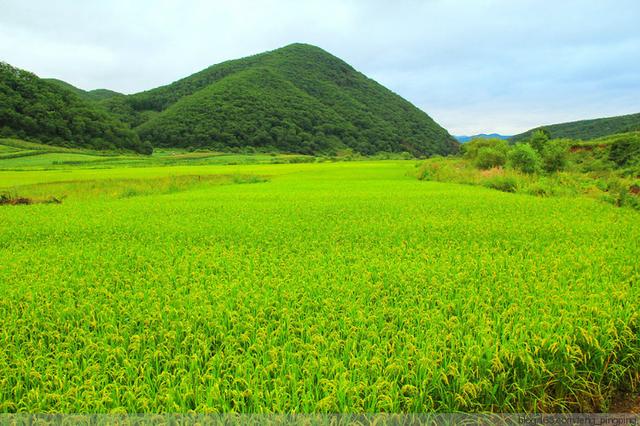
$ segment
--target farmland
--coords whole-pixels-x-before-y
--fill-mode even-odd
[[[375,161],[275,164],[272,157],[185,155],[191,160],[165,160],[166,152],[147,159],[60,152],[0,159],[0,190],[40,200],[50,196],[64,198],[63,203],[0,207],[0,412],[245,412],[249,413],[296,412],[606,411],[617,392],[637,390],[640,379],[640,233],[638,212],[579,197],[542,198],[470,186],[417,180],[416,161]]]

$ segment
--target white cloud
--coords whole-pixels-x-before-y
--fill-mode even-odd
[[[297,42],[316,44],[339,57],[422,108],[454,134],[493,131],[515,133],[540,124],[640,111],[640,3],[636,0],[567,0],[562,2],[546,0],[520,0],[340,1],[160,1],[41,1],[3,0],[0,22],[0,59],[44,76],[59,78],[86,89],[104,87],[130,93],[169,83],[212,64]]]

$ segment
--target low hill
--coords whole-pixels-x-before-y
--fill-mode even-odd
[[[83,99],[87,100],[96,101],[100,101],[112,98],[118,96],[124,96],[123,94],[107,89],[96,89],[88,91],[81,89],[76,87],[71,84],[61,80],[52,78],[43,79],[43,80],[63,88],[74,93]]]
[[[640,130],[640,113],[635,114],[570,122],[539,127],[514,136],[510,139],[515,142],[529,138],[532,133],[536,130],[543,129],[549,132],[550,138],[565,138],[583,140],[590,140],[610,135],[635,131]]]
[[[166,86],[129,96],[109,99],[105,104],[109,110],[134,126],[143,140],[162,147],[203,147],[217,149],[252,147],[303,153],[327,152],[343,148],[350,148],[363,154],[371,154],[382,151],[395,152],[407,151],[417,155],[446,154],[457,152],[459,143],[425,113],[399,96],[355,70],[348,64],[317,47],[301,44],[294,44],[273,51],[216,65]]]
[[[454,136],[457,141],[461,143],[465,143],[470,141],[474,139],[503,139],[505,140],[511,138],[511,136],[507,136],[495,133],[490,134],[486,134],[482,133],[484,134],[478,134],[470,136]]]
[[[141,143],[136,133],[123,123],[92,103],[83,99],[71,90],[59,84],[48,82],[27,71],[15,68],[5,63],[0,63],[0,136],[35,140],[49,145],[78,147],[99,150],[108,149],[121,149],[147,153],[151,147]]]

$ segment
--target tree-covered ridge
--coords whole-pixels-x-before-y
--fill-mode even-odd
[[[71,84],[61,80],[52,78],[43,79],[48,82],[59,86],[73,92],[81,98],[86,100],[97,101],[101,101],[115,97],[124,95],[118,92],[107,89],[97,89],[86,91],[75,86]]]
[[[640,113],[634,114],[570,122],[538,127],[518,135],[513,136],[510,140],[515,141],[529,139],[535,131],[543,129],[548,133],[550,138],[567,138],[579,140],[590,140],[615,134],[637,131],[640,131]]]
[[[0,136],[36,140],[50,145],[79,147],[99,150],[110,149],[123,149],[149,153],[152,148],[147,144],[141,143],[137,134],[126,125],[100,108],[82,99],[72,91],[57,84],[48,82],[29,72],[11,66],[5,63],[0,63],[0,130]]]
[[[458,151],[459,143],[426,114],[396,94],[358,72],[343,61],[316,47],[302,44],[294,44],[280,49],[215,65],[169,85],[132,95],[125,95],[103,89],[85,91],[60,80],[50,79],[46,81],[26,72],[18,79],[37,88],[28,90],[11,80],[13,72],[6,72],[6,96],[14,99],[7,104],[5,136],[36,139],[51,144],[107,149],[139,145],[138,136],[148,150],[150,146],[207,148],[221,150],[272,150],[310,154],[331,154],[345,148],[367,155],[383,152],[409,152],[415,155],[449,154]],[[53,115],[39,114],[36,118],[37,126],[25,124],[20,117],[27,116],[34,103],[43,111],[54,111]],[[109,129],[78,123],[72,116],[80,111],[94,120],[108,125]]]
[[[407,151],[417,154],[447,154],[457,151],[458,143],[426,114],[399,96],[358,72],[341,60],[314,46],[295,44],[277,50],[216,65],[172,84],[124,98],[113,98],[105,102],[108,109],[137,127],[142,138],[160,146],[245,147],[273,147],[277,149],[307,153],[333,150],[347,147],[364,154],[372,154],[379,151]]]

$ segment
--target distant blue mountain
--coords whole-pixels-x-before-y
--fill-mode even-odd
[[[465,143],[468,142],[473,139],[480,138],[491,138],[508,139],[512,136],[507,135],[503,135],[494,133],[492,134],[480,134],[469,136],[454,136],[457,141],[461,143]]]

